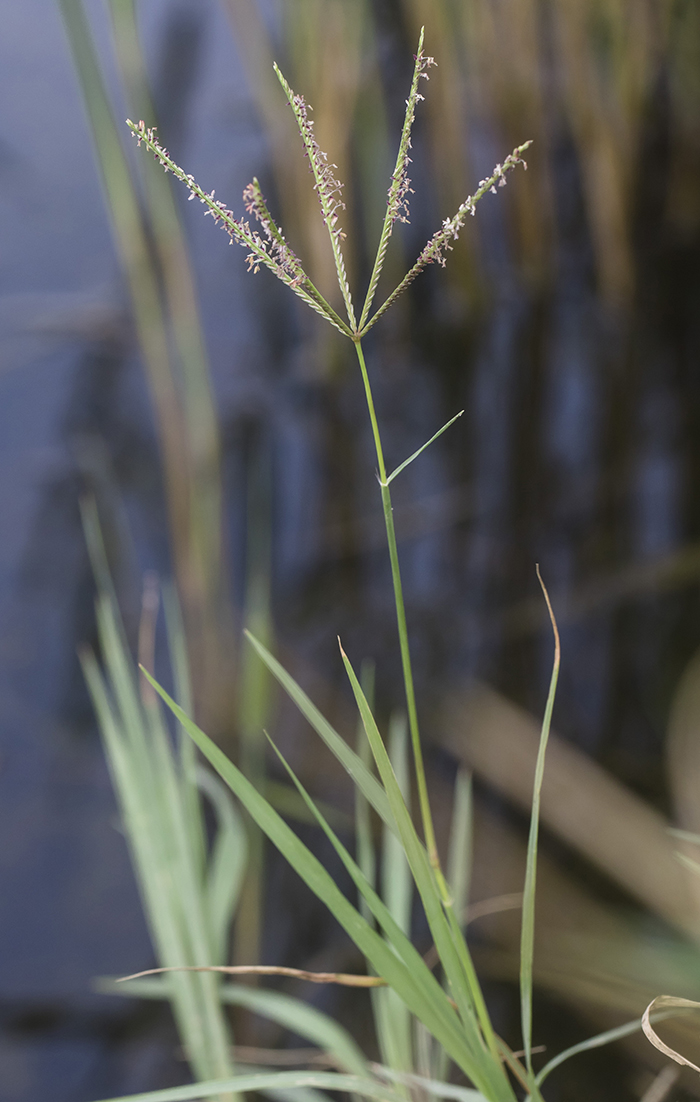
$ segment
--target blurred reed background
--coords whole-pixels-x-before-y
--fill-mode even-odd
[[[601,764],[557,759],[549,804],[536,973],[548,993],[534,1039],[555,1049],[636,1014],[661,990],[698,998],[700,908],[665,832],[667,821],[697,831],[696,709],[685,683],[683,737],[674,737],[670,786],[665,777],[665,734],[675,687],[700,641],[700,311],[700,4],[681,0],[220,0],[231,32],[226,47],[245,72],[262,188],[315,283],[332,295],[334,267],[295,130],[272,69],[273,59],[313,106],[317,138],[345,184],[343,221],[351,285],[363,288],[381,220],[419,29],[425,24],[427,52],[437,58],[414,131],[410,225],[399,227],[385,273],[387,287],[432,233],[516,143],[532,138],[528,172],[478,209],[443,269],[428,270],[373,333],[367,351],[391,464],[404,458],[461,407],[467,414],[397,483],[396,520],[434,793],[448,823],[449,782],[461,758],[479,777],[474,901],[520,890],[522,779],[527,776],[527,715],[543,709],[551,647],[533,567],[539,561],[561,623],[564,660],[555,723],[562,737]],[[134,159],[121,115],[144,118],[189,172],[214,139],[221,179],[200,179],[239,214],[236,131],[202,111],[184,125],[213,47],[206,24],[222,28],[213,3],[59,0],[81,87],[153,412],[167,512],[169,562],[182,604],[198,720],[263,781],[259,729],[266,721],[307,787],[350,813],[351,790],[324,765],[288,703],[276,703],[238,643],[244,620],[262,625],[294,673],[343,724],[344,693],[334,636],[353,654],[377,661],[377,702],[386,715],[401,701],[394,618],[360,386],[344,345],[262,274],[246,283],[218,237],[150,159]],[[252,837],[252,868],[239,910],[235,959],[339,970],[348,967],[347,946],[274,858],[263,889],[261,840]],[[141,587],[120,519],[121,477],[97,431],[79,458],[83,481],[95,494],[126,606]],[[608,1056],[552,1081],[552,1098],[640,1099],[658,1055],[639,1045],[630,1064]],[[475,934],[507,1032],[518,939],[517,911],[480,919]],[[564,814],[575,793],[584,807],[606,809],[606,828],[593,838],[590,820]],[[152,79],[148,59],[162,48],[170,59]],[[234,327],[244,312],[251,334],[242,349]],[[359,1004],[349,1000],[338,1011],[351,1019]],[[248,1024],[243,1037],[271,1039]],[[223,293],[237,296],[229,320]],[[690,1044],[687,1022],[673,1035]]]

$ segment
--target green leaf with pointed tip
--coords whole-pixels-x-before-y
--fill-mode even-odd
[[[330,910],[374,968],[397,992],[417,1017],[425,1019],[431,1010],[425,1007],[421,990],[412,972],[347,899],[317,859],[220,749],[179,707],[147,671],[143,670],[144,675],[199,747],[204,755],[246,808],[248,812],[314,893]],[[453,1059],[477,1082],[484,1078],[480,1063],[474,1060],[467,1043],[460,1044],[459,1033],[456,1029],[444,1042]],[[502,1096],[494,1095],[494,1102]]]
[[[599,1048],[631,1035],[642,1030],[642,1021],[640,1017],[629,1022],[591,1037],[559,1053],[546,1064],[537,1075],[535,1080],[538,1087],[542,1085],[545,1079],[559,1066],[572,1057],[584,1052]],[[679,1009],[663,1010],[649,1016],[650,1020],[655,1023],[671,1017],[677,1016],[684,1011]]]
[[[354,860],[328,823],[276,746],[272,743],[273,748],[298,789],[302,797],[330,841],[361,894],[367,906],[382,928],[388,943],[409,968],[415,984],[420,989],[419,1012],[413,1012],[449,1051],[455,1052],[455,1045],[463,1047],[459,1032],[459,1023],[439,984],[391,912],[369,882],[359,865]],[[462,1059],[469,1054],[462,1052]],[[468,1064],[464,1070],[470,1073]]]
[[[246,636],[272,674],[334,755],[343,766],[379,816],[394,830],[395,826],[386,795],[381,786],[359,757],[324,717],[297,683],[267,649],[250,632],[246,631]]]
[[[384,744],[357,677],[347,656],[341,646],[341,654],[399,833],[403,848],[424,907],[429,926],[463,1023],[466,1040],[472,1054],[472,1066],[468,1072],[474,1083],[494,1100],[512,1100],[514,1095],[498,1058],[486,1046],[477,1021],[477,1012],[486,1013],[483,1005],[474,1004],[474,995],[481,997],[475,976],[466,971],[471,961],[460,931],[451,927],[445,914],[426,851],[416,832]]]
[[[560,642],[556,623],[546,588],[537,566],[537,575],[542,589],[554,632],[554,659],[547,700],[543,719],[536,763],[526,863],[526,872],[523,899],[520,956],[520,981],[521,1015],[525,1060],[530,1080],[536,1086],[533,1074],[531,1052],[533,971],[536,881],[540,801],[544,774],[545,758],[558,679],[560,660]]]
[[[462,410],[444,425],[426,442],[392,472],[387,479],[387,483],[391,483],[391,481],[416,459],[458,419],[463,415],[464,410]]]

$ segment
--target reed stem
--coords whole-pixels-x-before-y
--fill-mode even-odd
[[[413,752],[424,837],[430,863],[435,875],[438,887],[444,903],[449,903],[449,892],[441,869],[429,801],[421,744],[405,609],[390,489],[386,471],[382,444],[370,381],[360,340],[355,338],[354,343],[361,371],[376,453],[378,473],[390,560],[409,727]]]

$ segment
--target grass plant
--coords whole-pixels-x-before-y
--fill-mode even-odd
[[[426,784],[390,488],[391,481],[422,452],[422,448],[391,473],[387,470],[362,337],[429,263],[444,264],[447,252],[484,194],[505,184],[508,172],[520,162],[529,142],[515,149],[436,232],[402,280],[373,313],[372,308],[393,227],[408,218],[410,185],[408,173],[411,129],[421,97],[420,86],[434,62],[424,51],[421,33],[397,157],[388,192],[386,211],[370,282],[358,320],[346,274],[341,223],[342,187],[317,141],[307,103],[291,89],[279,70],[275,69],[297,123],[314,180],[347,319],[340,316],[311,281],[269,211],[256,179],[243,192],[247,213],[258,222],[261,230],[236,217],[211,193],[207,193],[173,161],[144,122],[130,127],[164,167],[188,185],[191,198],[197,198],[234,241],[245,247],[250,270],[266,266],[327,321],[354,343],[373,435],[391,567],[409,729],[423,837],[418,837],[400,784],[365,695],[348,657],[341,651],[379,779],[327,724],[258,640],[255,647],[352,774],[365,797],[397,839],[422,902],[446,977],[449,994],[442,989],[411,943],[407,935],[295,777],[291,776],[349,871],[384,937],[344,898],[320,864],[237,768],[200,732],[169,696],[166,700],[253,817],[350,933],[374,969],[484,1096],[497,1102],[515,1097],[502,1060],[506,1057],[518,1076],[535,1091],[532,1074],[507,1053],[495,1035],[440,862]]]
[[[221,963],[226,959],[230,926],[246,861],[246,836],[239,812],[223,784],[197,764],[191,740],[182,736],[176,749],[171,744],[158,701],[133,667],[112,588],[94,504],[84,507],[85,529],[98,588],[97,615],[100,644],[105,666],[102,673],[92,652],[82,653],[83,670],[99,722],[123,824],[158,959],[165,966]],[[197,1079],[232,1077],[231,1036],[218,994],[219,978],[210,973],[175,972],[164,981],[186,1054]],[[182,629],[171,596],[169,611],[170,642],[178,697],[186,708],[192,705]],[[145,602],[141,636],[143,658],[153,637],[156,609],[153,599]],[[205,793],[214,811],[217,825],[213,844],[208,854],[201,794]],[[233,1099],[229,1091],[220,1098]]]
[[[197,712],[220,729],[231,712],[232,613],[223,563],[222,502],[219,429],[211,387],[209,367],[186,239],[171,187],[155,165],[145,164],[140,175],[127,156],[83,0],[59,0],[61,13],[83,97],[117,254],[123,270],[138,344],[151,396],[162,465],[175,577],[186,627],[187,645]],[[134,0],[109,0],[108,8],[119,78],[130,109],[153,117],[153,105],[138,33]]]
[[[343,1039],[339,1071],[268,1072],[255,1069],[132,1098],[164,1102],[250,1091],[346,1091],[358,1096],[403,1100],[417,1092],[469,1102],[515,1102],[520,1088],[535,1102],[541,1099],[540,1086],[549,1070],[568,1056],[623,1035],[618,1030],[571,1049],[536,1075],[532,1061],[532,970],[539,798],[559,665],[559,647],[554,616],[555,658],[543,724],[534,786],[524,894],[521,951],[521,1009],[524,1058],[513,1052],[494,1030],[465,936],[463,915],[468,879],[470,819],[468,780],[458,783],[452,848],[446,877],[438,852],[426,782],[398,552],[392,512],[391,483],[455,418],[391,473],[386,467],[379,423],[362,343],[364,336],[429,263],[442,263],[482,196],[503,186],[530,142],[518,146],[437,231],[393,291],[374,309],[374,301],[394,224],[408,218],[410,137],[422,83],[434,61],[424,53],[421,33],[398,152],[373,269],[361,309],[355,310],[343,256],[342,186],[316,138],[308,104],[275,69],[298,126],[321,209],[344,310],[343,317],[314,284],[271,215],[256,179],[243,192],[248,219],[237,217],[176,164],[144,121],[128,126],[162,166],[183,182],[234,242],[244,247],[251,272],[266,266],[303,301],[354,344],[372,432],[391,569],[405,696],[407,732],[395,721],[386,747],[373,712],[366,678],[363,684],[341,644],[340,655],[354,696],[364,737],[362,753],[352,750],[258,638],[249,635],[252,647],[351,777],[357,789],[357,857],[353,856],[277,750],[278,756],[307,808],[331,843],[357,889],[361,903],[355,907],[318,860],[252,782],[190,718],[187,707],[173,699],[144,668],[144,676],[250,816],[342,926],[367,960],[367,976],[295,974],[320,981],[371,988],[383,1063],[371,1066]],[[159,997],[176,976],[193,978],[251,970],[218,963],[214,951],[211,960],[166,965],[167,976],[135,978],[133,990]],[[414,890],[421,901],[441,971],[441,982],[410,940],[410,912]],[[384,852],[382,893],[377,891],[369,822],[372,813],[381,819]],[[338,1051],[341,1039],[327,1019],[307,1026],[307,1036]],[[409,803],[408,744],[411,748],[422,834],[415,827]],[[94,666],[87,665],[96,701],[108,724],[111,718]],[[472,1086],[462,1088],[447,1081],[452,1063]],[[235,1001],[234,985],[222,984],[218,997]],[[248,992],[246,998],[268,998],[270,992]]]
[[[110,576],[94,501],[83,505],[84,526],[98,591],[97,618],[103,668],[87,648],[80,659],[97,716],[121,817],[157,959],[168,974],[161,979],[142,979],[121,987],[113,978],[104,978],[96,984],[105,993],[169,1002],[193,1076],[202,1081],[234,1076],[233,1039],[224,1007],[240,1007],[274,1021],[318,1046],[340,1070],[352,1075],[367,1075],[367,1062],[349,1034],[325,1015],[290,996],[231,983],[211,971],[211,965],[223,965],[228,958],[232,923],[239,914],[250,850],[249,834],[230,792],[213,773],[197,762],[194,743],[182,729],[176,745],[170,740],[158,698],[144,680],[130,653]],[[192,699],[183,625],[174,593],[165,591],[165,605],[169,650],[178,699],[189,712]],[[151,663],[157,613],[157,590],[150,584],[146,589],[139,647],[141,658]],[[211,807],[216,826],[210,839],[205,826],[204,801]],[[285,1098],[284,1079],[272,1089],[257,1088],[278,1100]],[[248,695],[261,682],[258,670]],[[228,1101],[234,1097],[228,1089],[220,1095]]]

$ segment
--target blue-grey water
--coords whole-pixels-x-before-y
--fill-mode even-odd
[[[129,522],[137,568],[168,573],[167,540],[151,416],[77,82],[55,0],[0,3],[0,768],[0,1094],[5,1102],[78,1102],[160,1086],[185,1073],[172,1056],[175,1035],[159,1013],[92,992],[93,977],[146,968],[152,957],[103,757],[75,656],[76,645],[93,638],[90,583],[77,506],[87,469],[105,474]],[[572,136],[564,134],[554,148],[558,238],[554,276],[548,292],[535,294],[517,276],[502,208],[484,205],[484,277],[494,289],[489,311],[469,328],[469,344],[441,342],[441,274],[431,271],[415,299],[414,351],[379,336],[367,344],[377,395],[391,461],[399,462],[463,405],[467,412],[448,436],[396,483],[397,523],[404,525],[402,557],[419,682],[426,691],[482,676],[537,710],[550,672],[550,635],[509,615],[538,593],[533,564],[539,560],[552,593],[564,600],[584,582],[608,578],[629,564],[663,558],[698,537],[697,481],[699,412],[697,300],[700,242],[640,238],[637,249],[639,303],[624,321],[612,318],[596,293]],[[327,675],[337,630],[379,657],[393,642],[393,625],[362,395],[352,373],[336,384],[317,376],[281,297],[263,302],[268,277],[248,278],[242,258],[192,205],[185,206],[227,459],[228,493],[242,485],[247,426],[261,433],[272,473],[274,590],[281,627]],[[664,798],[659,772],[665,712],[674,680],[699,640],[697,580],[660,597],[654,590],[623,601],[601,599],[584,615],[562,622],[565,659],[558,728],[658,802]],[[215,0],[150,0],[142,5],[145,47],[174,139],[198,178],[234,205],[251,176],[266,166],[267,151],[225,14]],[[244,523],[241,502],[230,499],[227,509],[234,586],[239,586]],[[102,4],[89,0],[90,13],[112,84],[108,29]],[[478,176],[493,162],[493,138],[476,133],[471,153]],[[351,536],[337,501],[341,490],[351,495]],[[389,664],[378,689],[390,698],[396,670]],[[662,203],[651,193],[649,217],[661,217]],[[292,920],[275,934],[283,940],[298,932]],[[432,224],[417,199],[418,226]]]

